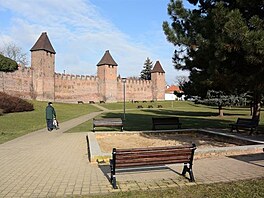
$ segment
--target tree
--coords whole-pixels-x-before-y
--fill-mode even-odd
[[[15,61],[0,54],[0,71],[9,72],[10,72],[14,71],[18,69],[18,65],[16,61]]]
[[[175,68],[190,71],[189,81],[183,85],[183,89],[185,93],[189,92],[205,97],[208,90],[212,90],[225,92],[227,95],[234,92],[238,93],[253,92],[254,108],[253,117],[259,117],[260,110],[259,105],[264,89],[264,21],[263,0],[256,1],[234,0],[198,0],[187,0],[198,7],[192,10],[188,10],[183,7],[182,1],[178,0],[170,0],[168,7],[168,13],[171,17],[173,23],[163,22],[163,29],[168,41],[174,44],[176,48],[174,53],[173,60]]]
[[[29,64],[28,63],[27,54],[22,52],[22,48],[11,42],[11,43],[6,44],[5,46],[0,49],[0,54],[2,54],[2,55],[7,57],[15,61],[20,64],[25,65]]]
[[[150,60],[151,59],[147,57],[147,58],[144,64],[143,69],[141,72],[140,77],[142,79],[147,80],[151,80],[151,71],[153,66],[153,62]]]

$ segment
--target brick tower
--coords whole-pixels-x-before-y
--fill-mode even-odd
[[[164,100],[165,98],[165,90],[166,86],[165,79],[165,72],[162,67],[159,61],[156,61],[156,62],[151,72],[152,89],[153,97],[154,100]]]
[[[97,65],[97,75],[99,79],[99,93],[101,93],[101,97],[100,95],[101,100],[109,102],[116,102],[117,100],[117,64],[112,57],[109,51],[110,50],[107,50],[102,58]]]
[[[51,44],[46,32],[43,32],[37,41],[31,49],[31,67],[33,71],[33,92],[34,99],[35,99],[43,101],[54,101],[55,97],[55,82],[54,78],[55,68],[55,55],[56,53]]]

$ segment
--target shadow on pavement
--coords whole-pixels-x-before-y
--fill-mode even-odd
[[[243,155],[231,156],[227,156],[230,158],[245,162],[252,164],[257,166],[264,167],[264,153],[258,153],[256,154],[251,154]]]

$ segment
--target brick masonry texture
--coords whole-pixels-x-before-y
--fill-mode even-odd
[[[27,99],[35,99],[41,101],[51,101],[73,103],[80,101],[87,103],[90,101],[99,102],[97,101],[114,102],[123,101],[124,85],[120,76],[117,76],[117,65],[111,65],[111,62],[103,64],[97,65],[97,76],[77,75],[55,73],[55,52],[49,48],[45,48],[45,39],[49,42],[46,32],[40,36],[41,43],[36,42],[35,47],[37,43],[40,48],[31,48],[31,67],[24,67],[20,66],[18,70],[10,73],[0,72],[0,91],[4,92],[11,95]],[[165,96],[165,73],[161,66],[161,72],[154,70],[155,64],[151,76],[151,80],[142,80],[135,78],[127,78],[125,85],[126,93],[126,101],[139,100],[164,100]],[[110,59],[113,59],[107,50],[103,58],[107,55],[110,55]],[[42,49],[41,47],[42,42],[44,46]],[[157,60],[156,64],[161,65]],[[109,56],[105,59],[108,60]]]

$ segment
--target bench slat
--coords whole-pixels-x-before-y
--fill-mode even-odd
[[[192,165],[194,153],[196,147],[194,143],[192,146],[182,146],[160,147],[137,148],[127,149],[118,149],[114,148],[112,154],[112,159],[110,160],[111,176],[111,182],[114,188],[116,188],[116,168],[128,168],[148,166],[150,167],[154,166],[170,164],[180,163],[184,164],[182,175],[185,175],[187,171],[190,176],[190,181],[194,181],[194,178],[192,169]]]
[[[178,153],[172,152],[164,152],[148,153],[138,153],[123,155],[117,154],[116,156],[116,160],[135,159],[133,158],[146,158],[163,157],[168,157],[173,156],[177,157],[184,156],[190,156],[192,152],[193,151],[185,151],[181,152],[176,152]]]
[[[122,149],[116,149],[117,153],[127,152],[130,153],[128,152],[133,152],[142,151],[140,152],[147,151],[151,151],[158,150],[162,151],[169,150],[179,150],[192,149],[195,147],[187,145],[189,146],[175,146],[159,147],[152,147],[138,148]]]
[[[162,125],[177,125],[179,129],[180,127],[181,129],[181,125],[182,125],[179,120],[179,117],[153,117],[152,120],[152,128],[155,129],[155,126]]]
[[[160,156],[145,158],[139,158],[129,159],[125,159],[119,160],[121,159],[116,159],[116,163],[118,164],[135,163],[144,162],[161,161],[165,164],[165,161],[176,160],[183,160],[189,162],[187,161],[191,161],[190,160],[191,155],[186,156],[186,155],[184,156]]]
[[[93,131],[95,131],[95,127],[121,127],[121,131],[123,131],[123,122],[121,118],[104,118],[100,119],[93,119]]]
[[[116,164],[117,169],[118,168],[133,167],[145,166],[162,165],[170,164],[181,163],[187,163],[188,161],[189,160],[181,159],[170,159],[172,160],[156,161],[149,161],[134,163],[128,163]]]
[[[259,124],[259,120],[257,119],[250,119],[242,118],[238,118],[236,122],[237,123],[231,124],[230,123],[231,128],[231,132],[233,132],[234,129],[236,129],[238,133],[239,132],[239,128],[249,128],[250,130],[250,135],[252,134],[255,129],[256,131]]]

